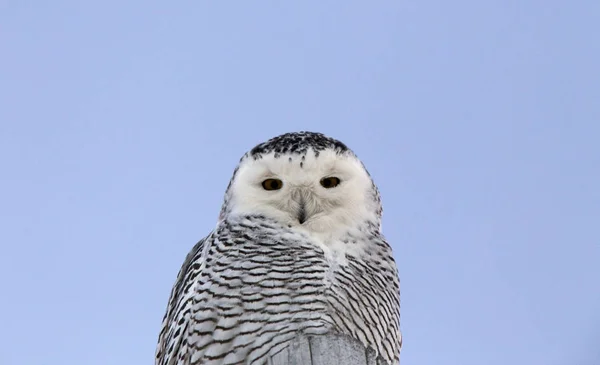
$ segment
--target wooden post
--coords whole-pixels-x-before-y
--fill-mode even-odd
[[[321,336],[299,337],[293,340],[290,346],[280,352],[269,359],[268,365],[390,365],[381,358],[376,358],[373,350],[367,349],[359,342],[347,336],[337,335],[327,335]]]

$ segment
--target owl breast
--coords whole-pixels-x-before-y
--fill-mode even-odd
[[[179,322],[186,323],[183,347],[188,355],[181,363],[218,365],[227,364],[264,364],[267,358],[282,350],[298,335],[319,335],[332,332],[348,334],[382,353],[390,323],[394,321],[393,309],[385,305],[385,294],[380,291],[386,280],[369,266],[351,255],[344,255],[343,265],[333,259],[307,235],[264,220],[250,217],[236,222],[224,222],[203,249],[197,274],[186,277],[187,286],[179,305]],[[388,357],[394,358],[393,347]]]

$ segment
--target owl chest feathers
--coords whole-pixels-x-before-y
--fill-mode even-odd
[[[185,291],[179,312],[183,321],[191,323],[188,327],[189,337],[186,342],[193,347],[194,356],[200,358],[230,356],[234,359],[245,358],[251,362],[282,350],[297,334],[318,335],[334,331],[350,335],[380,353],[385,351],[387,332],[397,318],[394,295],[384,275],[376,270],[379,264],[371,263],[379,258],[376,245],[370,252],[365,250],[360,236],[349,234],[335,239],[313,236],[307,233],[252,219],[234,223],[224,223],[210,235],[190,267],[196,269],[195,274],[187,277]]]
[[[374,257],[367,250],[368,238],[350,234],[342,234],[337,236],[317,234],[295,228],[288,228],[267,222],[258,222],[251,219],[246,221],[239,222],[236,226],[228,225],[215,236],[212,247],[208,247],[205,253],[205,271],[212,271],[211,279],[220,278],[235,284],[243,292],[254,290],[265,290],[265,296],[269,290],[287,294],[290,289],[299,295],[304,287],[314,295],[326,295],[326,291],[339,282],[344,276],[368,279],[373,273],[369,268],[369,261]]]
[[[377,259],[377,254],[367,253],[365,245],[358,234],[349,234],[338,237],[325,237],[263,223],[247,222],[234,226],[230,226],[217,234],[211,247],[207,248],[204,271],[210,279],[199,285],[198,290],[207,297],[206,306],[216,308],[221,312],[217,317],[230,315],[231,320],[243,329],[251,323],[256,336],[262,336],[265,331],[288,331],[309,334],[322,334],[333,330],[354,336],[370,347],[376,347],[385,335],[385,329],[394,318],[392,306],[384,303],[388,298],[393,303],[393,294],[385,293],[389,286],[384,276],[372,268],[376,266],[368,261]],[[377,246],[370,250],[377,253]]]

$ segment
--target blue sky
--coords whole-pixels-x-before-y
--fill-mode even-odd
[[[600,1],[301,1],[291,2],[159,1],[45,2],[0,0],[0,233],[0,277],[2,322],[0,364],[152,364],[160,323],[174,278],[188,250],[214,227],[226,185],[240,156],[255,144],[285,131],[318,130],[346,142],[363,159],[383,194],[385,235],[394,247],[401,277],[402,295],[403,364],[419,365],[516,364],[600,364],[600,155]]]

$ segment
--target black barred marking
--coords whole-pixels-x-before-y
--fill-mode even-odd
[[[266,358],[283,349],[296,334],[322,334],[333,331],[351,335],[392,363],[398,360],[401,343],[399,328],[399,287],[390,247],[378,234],[369,229],[361,229],[371,240],[371,254],[358,257],[346,253],[347,265],[338,266],[333,273],[333,282],[326,279],[331,266],[322,250],[307,242],[305,236],[296,235],[296,240],[281,241],[278,237],[282,234],[293,237],[290,229],[259,217],[245,217],[240,222],[223,221],[213,233],[196,245],[187,257],[173,290],[160,335],[156,356],[156,365],[170,365],[174,359],[186,359],[191,364],[204,364],[217,365],[235,358],[235,363],[262,363]],[[360,240],[356,231],[345,239]]]

